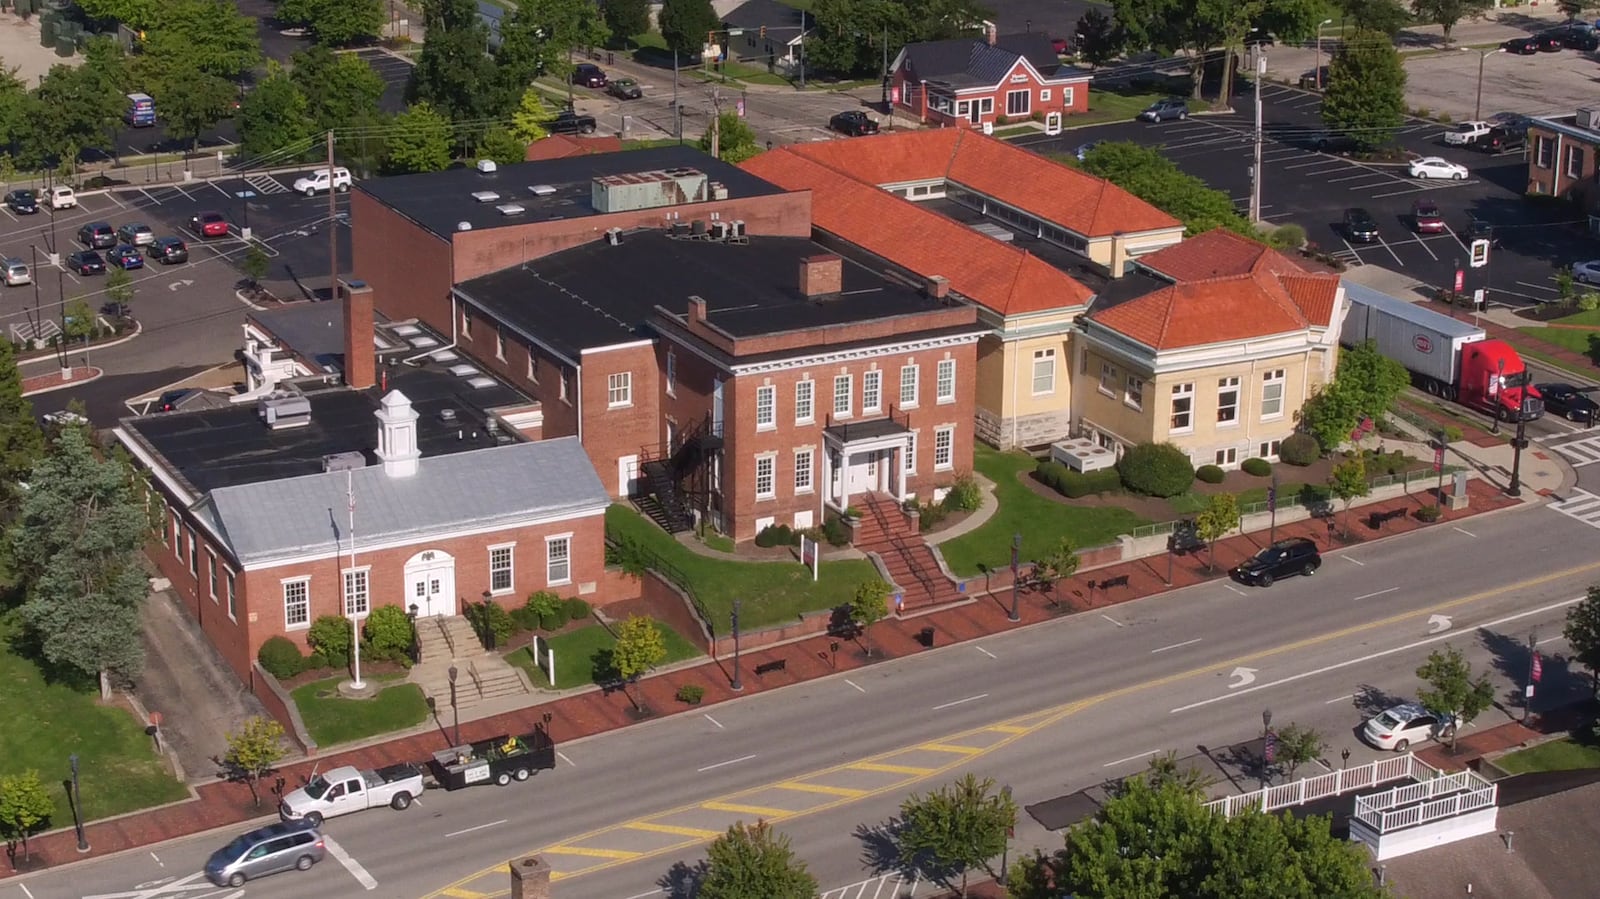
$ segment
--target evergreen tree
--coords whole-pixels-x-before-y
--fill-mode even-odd
[[[13,503],[18,494],[18,484],[27,480],[44,453],[45,443],[31,402],[22,396],[22,380],[12,343],[7,339],[0,339],[0,502],[6,510],[15,510]],[[2,518],[9,518],[11,513],[7,512]]]
[[[1376,148],[1391,142],[1404,120],[1406,74],[1397,50],[1388,36],[1379,32],[1363,30],[1351,37],[1334,57],[1329,69],[1322,109],[1322,119],[1331,131],[1348,136],[1363,148]]]

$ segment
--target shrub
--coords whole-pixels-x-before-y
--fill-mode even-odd
[[[705,693],[705,687],[695,684],[684,684],[676,690],[675,698],[679,701],[692,705],[696,705],[700,703]]]
[[[400,606],[391,604],[375,608],[365,621],[364,632],[373,652],[389,657],[402,656],[409,650],[412,640],[412,621]]]
[[[1431,505],[1422,507],[1416,510],[1415,515],[1420,521],[1427,522],[1434,522],[1440,519],[1442,512],[1439,506],[1435,505]]]
[[[312,653],[311,655],[304,657],[301,663],[301,671],[319,671],[331,667],[326,656],[319,653]]]
[[[578,621],[587,618],[591,612],[591,607],[586,601],[576,596],[568,599],[564,602],[567,618],[572,621]]]
[[[1188,456],[1175,445],[1168,443],[1146,443],[1131,447],[1116,464],[1121,481],[1128,489],[1136,493],[1165,498],[1178,495],[1190,488],[1195,476],[1195,470]]]
[[[533,631],[540,627],[540,618],[538,614],[525,606],[511,609],[509,613],[511,618],[514,632]]]
[[[352,643],[351,622],[342,616],[319,616],[311,625],[307,637],[307,642],[313,650],[331,657],[340,654],[348,656]]]
[[[850,537],[848,528],[837,515],[829,515],[825,520],[822,534],[831,547],[843,547],[849,545]]]
[[[969,472],[960,475],[951,485],[943,500],[943,507],[949,511],[975,511],[982,503],[982,489],[975,476]]]
[[[755,537],[755,544],[760,547],[769,547],[789,545],[794,542],[792,530],[786,525],[774,524],[762,529]]]
[[[1308,434],[1298,432],[1284,439],[1280,445],[1280,458],[1284,463],[1302,467],[1310,465],[1319,459],[1322,451],[1315,438]]]
[[[264,641],[258,652],[258,661],[264,669],[280,680],[292,677],[305,668],[305,660],[297,646],[287,638],[282,636],[273,636]]]
[[[554,631],[560,629],[568,620],[564,610],[546,615],[541,615],[538,620],[538,625],[542,630],[549,631]]]
[[[1069,470],[1063,463],[1052,459],[1043,459],[1038,462],[1033,475],[1036,480],[1059,493],[1064,493],[1062,485]]]
[[[347,653],[328,653],[324,655],[326,667],[338,669],[343,668],[348,668],[350,664],[350,655]]]
[[[1268,244],[1278,249],[1298,249],[1306,243],[1306,232],[1302,226],[1290,223],[1279,226],[1273,229],[1268,236]]]
[[[565,617],[565,605],[561,597],[551,591],[537,591],[530,594],[524,606],[528,613],[528,617],[535,622],[541,622],[547,618]]]
[[[1595,310],[1600,307],[1600,293],[1596,293],[1591,291],[1587,291],[1576,298],[1575,304],[1578,310],[1587,312]]]
[[[492,634],[497,645],[503,645],[512,634],[513,626],[509,611],[493,601],[485,601],[477,603],[467,603],[466,608],[466,617],[480,639],[485,639],[486,635]]]
[[[1271,475],[1271,463],[1264,459],[1259,457],[1247,459],[1242,463],[1241,468],[1245,473],[1257,477],[1265,477]]]
[[[1108,492],[1118,489],[1122,483],[1120,474],[1113,468],[1084,473],[1066,469],[1057,491],[1069,498],[1076,498]]]
[[[1464,433],[1460,427],[1453,425],[1448,425],[1443,429],[1445,442],[1450,443],[1458,442],[1464,438]]]
[[[1220,467],[1214,464],[1206,464],[1195,470],[1195,478],[1207,484],[1220,484],[1226,478],[1226,472]]]

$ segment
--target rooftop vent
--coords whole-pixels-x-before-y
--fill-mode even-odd
[[[557,192],[555,186],[544,184],[534,185],[529,187],[529,191],[535,196],[540,197],[544,197],[552,195]]]
[[[621,228],[615,227],[609,229],[605,232],[606,236],[606,240],[609,245],[616,246],[622,244],[622,236],[623,232]]]
[[[415,325],[411,324],[402,324],[393,327],[392,329],[395,334],[399,336],[408,338],[421,333],[421,329]]]
[[[461,358],[455,351],[447,349],[443,349],[430,354],[433,360],[442,363],[448,363],[457,361]]]
[[[722,241],[727,239],[730,234],[730,222],[719,220],[711,223],[711,235],[714,240]]]
[[[269,428],[273,430],[301,427],[311,424],[311,407],[309,402],[304,396],[279,394],[262,398],[258,405],[258,415]]]
[[[492,203],[500,200],[500,195],[494,191],[477,191],[470,194],[478,203]]]
[[[472,224],[467,221],[459,221],[456,226],[456,231],[461,232],[472,230]]]
[[[454,423],[457,419],[457,411],[453,408],[446,408],[440,409],[439,417],[442,422],[449,423]]]
[[[1585,108],[1577,108],[1576,117],[1576,123],[1578,127],[1593,131],[1600,131],[1600,108]]]
[[[451,374],[457,377],[466,378],[474,376],[480,373],[476,367],[463,363],[451,366],[448,370]]]
[[[439,340],[430,335],[425,334],[421,334],[411,338],[407,341],[413,348],[424,349],[439,345]]]
[[[720,182],[711,182],[710,187],[711,199],[716,200],[726,200],[730,196],[726,185]]]
[[[523,206],[513,203],[509,204],[504,204],[497,207],[498,212],[503,216],[510,217],[523,214],[526,210]]]
[[[323,472],[352,471],[366,467],[366,459],[362,452],[356,451],[350,451],[326,455],[322,457]]]
[[[497,172],[497,164],[492,159],[479,159],[476,164],[477,171],[484,174],[490,174]]]
[[[495,386],[497,383],[495,379],[487,376],[476,376],[478,377],[469,378],[466,383],[474,389],[483,389]]]

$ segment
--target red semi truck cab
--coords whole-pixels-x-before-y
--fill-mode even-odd
[[[1532,376],[1518,354],[1509,344],[1497,339],[1487,339],[1464,344],[1461,349],[1458,391],[1460,403],[1487,411],[1504,421],[1535,420],[1544,414],[1543,399],[1532,383]]]

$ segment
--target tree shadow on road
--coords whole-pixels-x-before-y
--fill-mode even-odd
[[[876,825],[858,824],[853,835],[862,844],[861,861],[868,871],[880,875],[894,872],[909,873],[910,869],[902,863],[897,836],[900,825],[899,819],[890,819]]]
[[[1359,713],[1363,721],[1410,699],[1370,684],[1361,684],[1357,688],[1352,700],[1352,705]]]
[[[676,861],[657,882],[662,892],[670,899],[690,899],[697,894],[700,886],[706,876],[709,864],[703,859],[692,866]]]
[[[1492,631],[1480,631],[1480,643],[1493,654],[1491,664],[1494,671],[1510,682],[1509,688],[1495,698],[1495,707],[1509,716],[1518,717],[1524,706],[1524,691],[1530,672],[1530,656],[1527,633],[1508,634]],[[1561,653],[1547,653],[1540,651],[1541,673],[1530,712],[1562,705],[1567,697],[1581,694],[1591,680],[1585,672],[1576,669],[1571,660]]]

